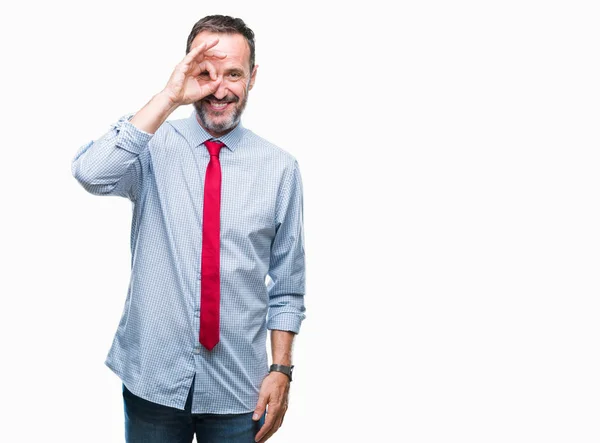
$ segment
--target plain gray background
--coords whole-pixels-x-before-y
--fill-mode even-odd
[[[2,341],[1,392],[5,412],[0,435],[1,441],[123,442],[123,415],[120,380],[103,364],[122,312],[129,278],[131,205],[125,198],[89,196],[70,174],[70,162],[79,146],[102,135],[121,115],[139,110],[167,81],[174,66],[184,57],[186,38],[197,19],[217,12],[242,17],[256,33],[258,73],[243,120],[244,125],[297,156],[303,176],[305,195],[305,243],[307,258],[307,316],[295,345],[296,376],[284,425],[272,442],[548,442],[598,442],[599,384],[598,342],[600,239],[598,121],[599,114],[598,7],[594,1],[400,2],[393,9],[382,2],[198,2],[32,2],[2,7],[0,33],[3,59],[0,188],[3,205],[1,221],[0,335]],[[178,109],[171,119],[189,116],[190,106]]]

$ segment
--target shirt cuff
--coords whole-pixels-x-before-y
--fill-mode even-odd
[[[112,127],[117,133],[115,145],[119,147],[136,154],[140,154],[146,147],[149,141],[155,135],[146,132],[138,128],[130,122],[130,121],[134,114],[128,114],[121,117]]]
[[[301,324],[304,318],[304,315],[299,315],[291,313],[281,313],[269,318],[267,322],[267,329],[272,330],[277,330],[290,331],[299,334]]]

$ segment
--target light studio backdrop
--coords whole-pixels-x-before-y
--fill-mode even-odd
[[[304,182],[307,314],[294,349],[296,372],[285,422],[272,442],[524,442],[598,442],[599,375],[600,159],[599,148],[600,87],[598,7],[593,1],[415,2],[173,2],[13,2],[0,7],[1,76],[0,189],[2,204],[0,306],[2,441],[124,442],[121,381],[104,365],[124,304],[129,279],[131,204],[127,199],[88,195],[71,175],[71,160],[80,146],[103,135],[121,115],[136,111],[164,87],[175,65],[184,57],[187,37],[194,23],[206,14],[223,13],[243,18],[256,34],[258,74],[243,119],[244,125],[297,157]],[[179,108],[170,118],[188,117],[192,107]]]

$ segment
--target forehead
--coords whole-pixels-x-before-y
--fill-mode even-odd
[[[211,50],[218,50],[227,54],[227,57],[222,61],[228,65],[229,63],[243,65],[247,70],[249,67],[249,63],[250,51],[249,46],[245,38],[240,34],[236,33],[232,34],[220,33],[216,33],[208,31],[203,31],[198,33],[192,42],[190,50],[197,46],[203,42],[218,38],[219,40],[216,46],[212,47]]]

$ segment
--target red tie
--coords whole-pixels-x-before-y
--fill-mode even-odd
[[[202,236],[201,278],[200,323],[199,341],[207,350],[212,350],[219,340],[220,292],[220,211],[221,189],[221,169],[219,159],[219,151],[225,144],[219,141],[206,141],[205,144],[210,154],[210,159],[206,171],[204,189],[203,227]]]

